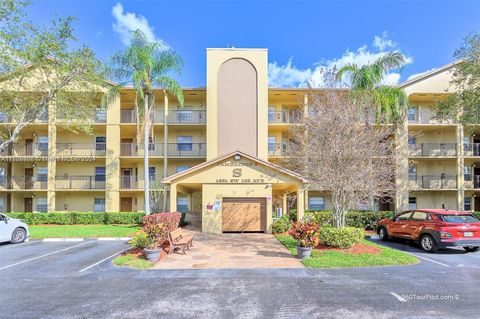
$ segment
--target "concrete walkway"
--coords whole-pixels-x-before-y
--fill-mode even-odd
[[[272,235],[268,234],[224,234],[218,235],[202,233],[196,230],[184,229],[185,232],[194,236],[193,247],[184,255],[177,251],[173,254],[158,262],[154,268],[161,269],[236,269],[259,268],[303,268],[302,264],[297,258],[293,257],[287,249]]]

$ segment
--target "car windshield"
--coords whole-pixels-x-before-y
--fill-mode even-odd
[[[443,221],[453,223],[468,223],[479,222],[478,218],[477,220],[473,215],[442,215],[442,217]]]

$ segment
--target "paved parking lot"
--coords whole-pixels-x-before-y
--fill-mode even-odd
[[[458,249],[442,251],[438,254],[424,254],[416,247],[390,241],[387,245],[400,248],[423,258],[420,264],[401,267],[381,267],[325,270],[305,269],[154,270],[144,271],[115,267],[110,262],[113,255],[127,248],[126,243],[119,241],[105,242],[92,240],[83,242],[46,242],[34,241],[20,245],[0,245],[0,318],[225,318],[433,318],[478,318],[478,289],[480,282],[480,253],[467,254]]]

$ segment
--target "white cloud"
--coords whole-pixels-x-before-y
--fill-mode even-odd
[[[433,68],[428,70],[427,70],[423,72],[416,73],[409,76],[408,75],[407,81],[409,81],[410,80],[426,74],[431,72],[435,70],[437,68]]]
[[[320,87],[325,86],[323,72],[334,67],[338,69],[348,64],[356,64],[360,66],[371,63],[389,51],[387,49],[397,49],[397,44],[388,38],[388,35],[385,31],[381,36],[375,36],[371,49],[366,44],[353,51],[348,49],[343,53],[341,57],[328,60],[322,60],[305,69],[301,69],[294,66],[292,57],[284,66],[275,62],[269,63],[269,85],[273,87],[304,87],[309,81],[313,87]],[[399,83],[401,76],[398,71],[388,72],[382,84],[391,85],[395,85]],[[413,63],[413,58],[406,56],[406,64]]]
[[[131,36],[132,32],[138,30],[142,31],[146,37],[148,41],[152,42],[155,41],[159,42],[165,49],[168,49],[168,45],[162,40],[156,37],[153,28],[145,17],[131,12],[125,12],[123,7],[121,3],[117,2],[112,9],[112,14],[115,20],[115,21],[112,25],[114,31],[119,34],[121,40],[123,44],[128,45],[130,44]]]

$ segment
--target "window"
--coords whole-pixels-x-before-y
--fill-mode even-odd
[[[417,204],[416,197],[409,197],[409,209],[412,210],[417,209]]]
[[[275,150],[276,144],[276,140],[275,136],[269,136],[268,139],[268,151],[270,152],[274,152]]]
[[[106,137],[104,136],[98,136],[95,138],[96,150],[99,151],[105,151],[106,149]]]
[[[191,109],[191,107],[183,107],[182,109],[178,109],[177,114],[177,122],[180,123],[192,123],[193,121],[193,112]]]
[[[156,172],[156,168],[154,167],[149,167],[149,180],[151,181],[155,180]]]
[[[180,212],[187,212],[188,210],[188,197],[186,197],[180,196],[182,197],[177,197],[177,210]]]
[[[0,186],[5,186],[3,185],[5,181],[5,169],[4,167],[0,167]]]
[[[47,198],[43,197],[38,197],[36,200],[36,211],[39,212],[47,212]]]
[[[3,197],[0,197],[0,211],[1,213],[5,212],[5,202]],[[1,215],[0,215],[0,216],[4,217]]]
[[[394,219],[397,221],[404,221],[409,219],[412,213],[410,212],[406,213],[404,213],[400,215],[399,215]]]
[[[464,200],[464,210],[467,211],[471,211],[472,209],[472,204],[471,197],[465,197]]]
[[[411,145],[416,145],[416,137],[412,136],[409,135],[408,138],[408,144]]]
[[[156,137],[149,137],[149,141],[148,148],[149,151],[155,151],[156,149]]]
[[[308,209],[317,210],[321,210],[325,209],[325,206],[324,197],[309,197],[308,205]]]
[[[37,167],[37,178],[38,182],[47,182],[48,176],[48,167]]]
[[[180,151],[192,151],[192,136],[177,136],[177,150]]]
[[[416,181],[417,179],[417,166],[415,164],[411,164],[410,166],[409,164],[409,180],[412,181]]]
[[[471,151],[471,138],[469,137],[464,137],[464,151]]]
[[[96,167],[95,170],[95,182],[105,182],[106,178],[105,173],[105,167]]]
[[[268,111],[268,121],[271,122],[275,122],[275,106],[269,106]]]
[[[181,166],[176,166],[176,173],[178,173],[186,170],[190,168],[192,166],[183,165]]]
[[[38,144],[38,150],[43,153],[47,153],[48,151],[48,136],[38,136],[37,140]]]
[[[472,215],[468,214],[469,215],[442,215],[442,220],[446,222],[453,223],[475,223],[480,221]]]
[[[105,109],[103,109],[97,108],[95,111],[95,118],[96,122],[100,122],[105,123],[107,119],[107,113]]]
[[[429,219],[428,216],[428,214],[424,212],[414,212],[411,217],[412,220],[416,220],[421,221]]]
[[[472,179],[472,167],[470,166],[464,166],[464,180],[467,181],[471,181]]]
[[[104,212],[105,210],[105,198],[95,198],[94,201],[94,212]]]
[[[418,117],[418,108],[416,107],[412,107],[408,109],[407,114],[408,121],[417,121]]]

